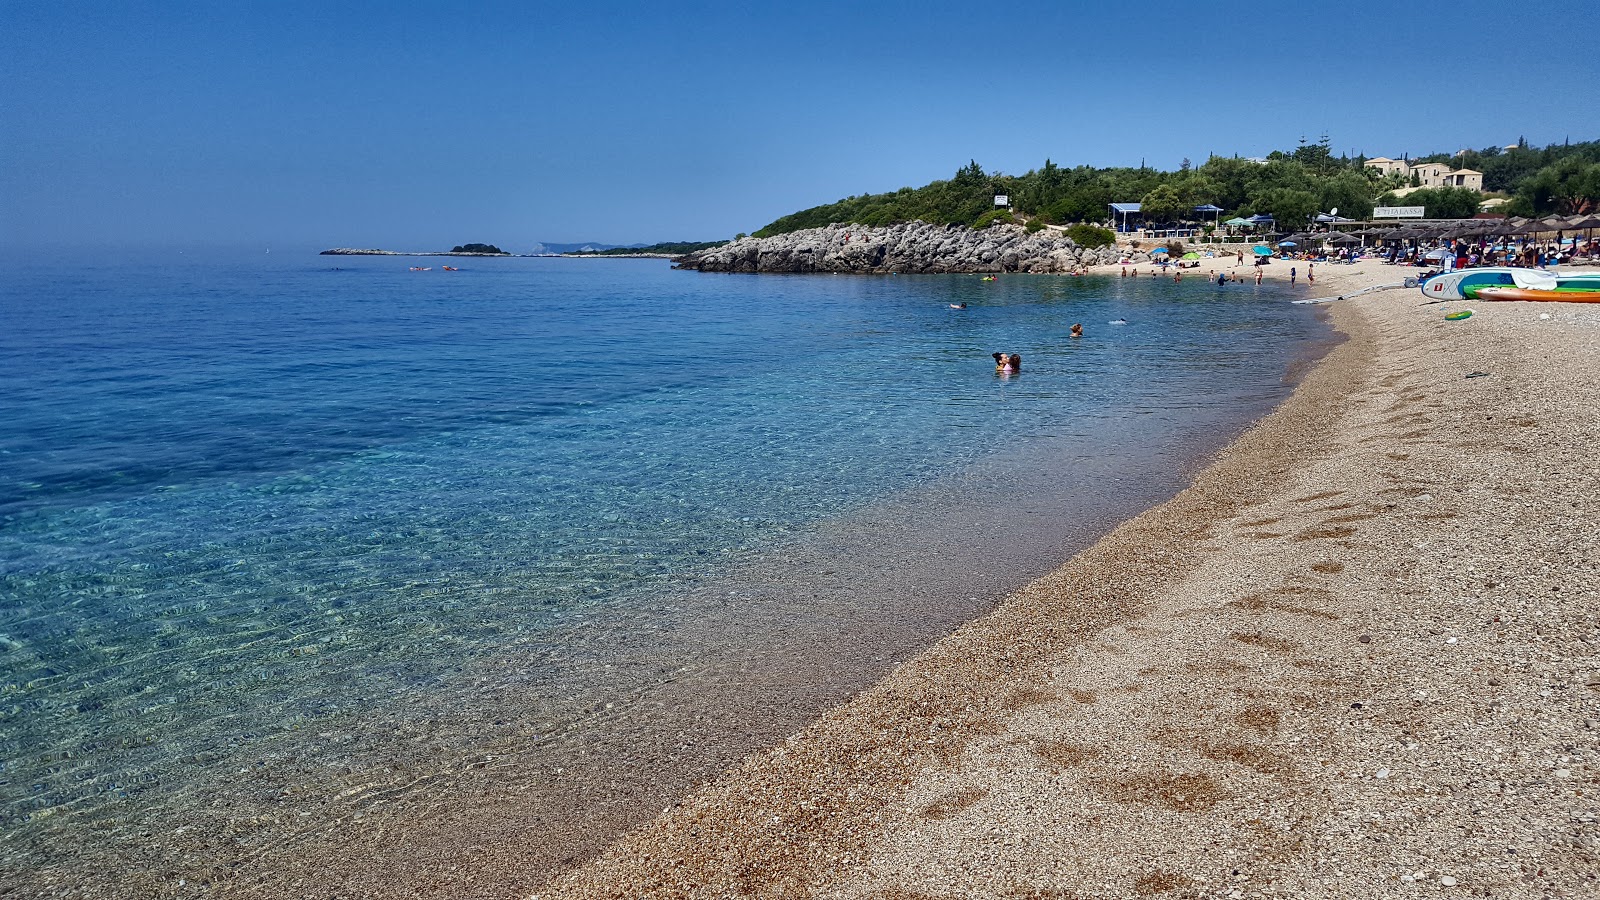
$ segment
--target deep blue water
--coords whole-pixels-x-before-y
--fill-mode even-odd
[[[1267,288],[1147,279],[732,276],[674,272],[663,261],[462,260],[462,272],[442,272],[439,259],[169,256],[110,264],[25,261],[11,268],[0,301],[0,826],[13,861],[49,852],[34,831],[137,812],[271,735],[444,691],[464,660],[493,656],[588,608],[625,632],[630,611],[661,602],[676,586],[889,499],[912,497],[995,460],[1074,454],[1108,472],[1158,446],[1209,449],[1286,394],[1285,370],[1325,333],[1308,308],[1289,305]],[[989,352],[1021,352],[1022,375],[997,379]],[[1174,484],[1145,482],[1119,500],[1133,509]],[[1065,337],[1072,322],[1085,323],[1086,339]],[[1083,491],[1121,491],[1109,477]]]

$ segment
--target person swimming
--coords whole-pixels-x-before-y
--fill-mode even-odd
[[[996,352],[991,355],[996,364],[996,374],[1020,374],[1021,360],[1020,354],[1007,354]]]
[[[1112,320],[1107,324],[1115,326],[1126,326],[1128,323],[1126,319],[1118,318],[1120,319]],[[1081,336],[1081,332],[1080,334],[1076,336]]]
[[[1082,323],[1075,323],[1071,326],[1070,333],[1071,337],[1075,338],[1079,338],[1084,335]]]
[[[963,310],[967,308],[967,303],[964,302],[960,303],[954,303],[948,305],[952,309]]]

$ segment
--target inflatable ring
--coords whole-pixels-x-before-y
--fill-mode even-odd
[[[1443,317],[1448,321],[1452,321],[1463,320],[1471,317],[1474,313],[1469,310],[1463,310],[1460,311],[1448,313]]]

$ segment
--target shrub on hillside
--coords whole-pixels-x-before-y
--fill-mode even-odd
[[[975,230],[980,230],[988,228],[997,223],[1010,224],[1014,223],[1014,218],[1010,210],[996,209],[980,215],[973,223],[971,227]]]
[[[1040,218],[1033,218],[1026,223],[1025,230],[1029,233],[1036,233],[1046,228],[1046,223]]]
[[[1078,246],[1093,249],[1111,245],[1115,242],[1115,233],[1110,229],[1080,223],[1070,226],[1065,234]]]

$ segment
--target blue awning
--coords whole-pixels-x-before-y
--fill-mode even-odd
[[[1194,208],[1194,211],[1209,213],[1223,211],[1223,208],[1210,204],[1205,204]]]
[[[1115,212],[1127,214],[1128,213],[1137,213],[1141,211],[1141,203],[1113,203],[1109,205]]]
[[[1259,214],[1251,217],[1249,221],[1253,223],[1260,224],[1275,221],[1271,215],[1263,214]]]

